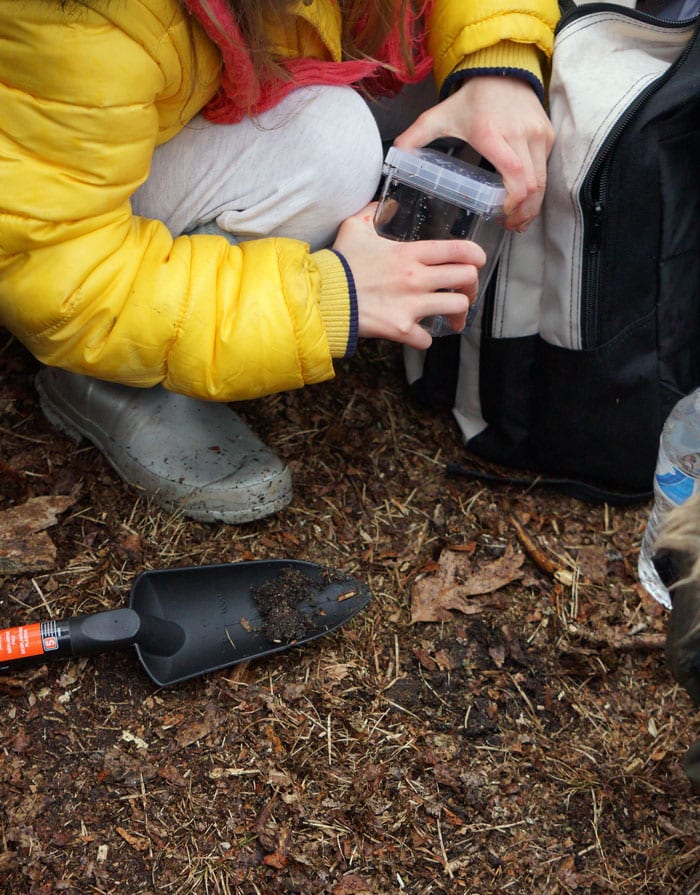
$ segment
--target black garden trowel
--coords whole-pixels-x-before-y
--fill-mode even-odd
[[[251,561],[143,572],[135,579],[127,607],[56,621],[44,621],[0,630],[0,674],[50,659],[93,655],[132,644],[145,671],[156,684],[165,686],[245,661],[264,657],[308,642],[335,630],[366,606],[371,596],[365,584],[315,564],[294,559]]]

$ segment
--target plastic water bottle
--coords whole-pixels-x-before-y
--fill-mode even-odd
[[[652,562],[654,547],[659,531],[669,511],[685,502],[700,486],[700,387],[679,401],[672,410],[662,429],[654,481],[654,505],[648,521],[641,547],[638,564],[639,580],[650,595],[665,606],[671,609],[671,601],[668,591],[661,581]]]

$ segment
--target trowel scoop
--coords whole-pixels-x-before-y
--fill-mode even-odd
[[[94,655],[132,644],[144,669],[156,685],[165,686],[245,661],[271,655],[313,640],[337,629],[367,605],[371,596],[365,584],[316,564],[297,560],[280,559],[251,561],[141,572],[133,584],[128,607],[65,619],[37,622],[13,628],[0,629],[0,674],[25,666],[41,664],[48,659]],[[288,606],[294,622],[286,635],[283,626],[270,625],[276,602]]]

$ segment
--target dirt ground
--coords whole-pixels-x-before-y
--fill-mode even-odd
[[[663,660],[664,612],[645,595],[636,581],[636,556],[649,506],[622,508],[589,505],[536,487],[496,486],[446,476],[445,463],[467,458],[450,415],[432,415],[407,400],[399,350],[390,345],[364,345],[356,358],[339,366],[336,381],[238,408],[293,469],[296,496],[290,507],[270,519],[240,527],[200,524],[163,513],[121,482],[93,447],[75,445],[51,429],[40,412],[31,380],[37,363],[0,330],[0,512],[23,507],[29,499],[65,496],[54,522],[27,540],[45,562],[0,574],[0,621],[3,627],[124,606],[139,571],[255,559],[292,558],[319,563],[365,582],[373,596],[366,608],[334,633],[268,657],[160,688],[149,679],[131,647],[99,656],[54,662],[0,677],[0,891],[5,895],[186,895],[385,895],[463,895],[590,893],[681,895],[700,892],[698,804],[681,769],[682,756],[700,727],[688,697],[672,683]]]

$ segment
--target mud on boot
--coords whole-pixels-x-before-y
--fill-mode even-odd
[[[45,366],[36,377],[36,385],[42,409],[49,421],[77,442],[83,436],[98,447],[123,480],[137,487],[161,506],[197,520],[207,522],[243,523],[259,519],[282,509],[292,499],[292,483],[289,469],[247,426],[226,404],[196,400],[157,387],[141,389],[98,380]]]

